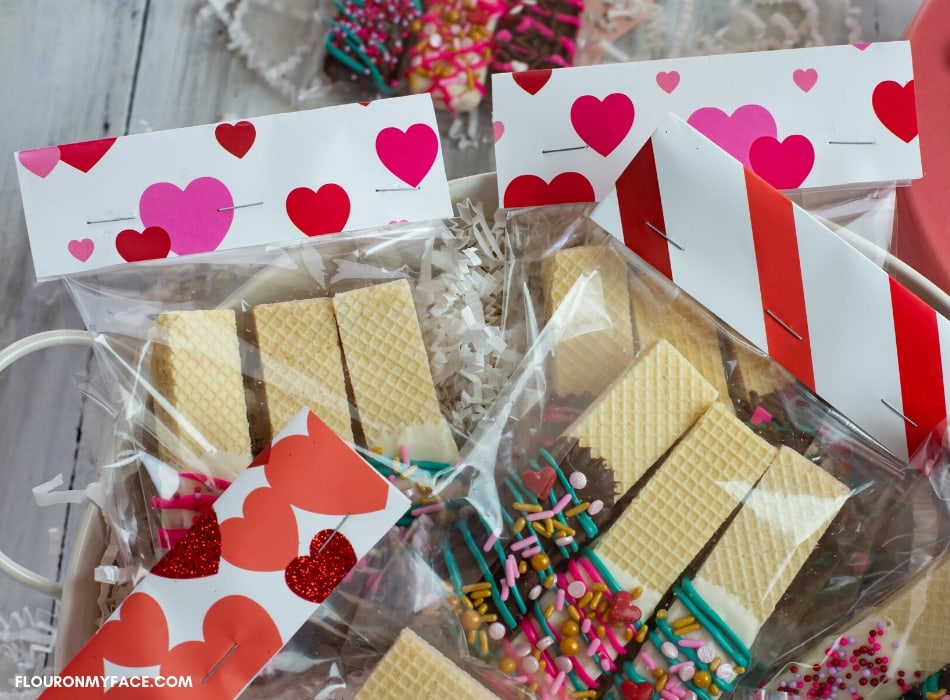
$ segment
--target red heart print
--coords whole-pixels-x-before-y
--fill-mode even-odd
[[[883,81],[876,86],[872,95],[872,103],[875,114],[884,126],[907,144],[918,136],[918,128],[915,95],[914,79],[902,86],[894,81]]]
[[[810,91],[818,81],[818,73],[816,69],[812,68],[806,69],[796,69],[793,73],[793,81],[799,89],[806,93]]]
[[[256,129],[250,121],[242,120],[234,124],[226,123],[218,124],[215,129],[215,137],[218,143],[228,152],[239,159],[243,158],[254,144],[256,137]]]
[[[592,95],[584,95],[575,100],[571,108],[571,123],[577,133],[586,144],[605,157],[615,150],[626,137],[634,123],[635,115],[634,105],[628,96],[622,93],[612,93],[601,100]]]
[[[117,139],[113,137],[89,141],[73,143],[59,146],[61,161],[85,173],[89,172],[103,157],[110,149]]]
[[[814,164],[815,153],[811,143],[804,135],[790,135],[783,142],[769,136],[760,137],[753,142],[749,151],[750,164],[753,171],[777,189],[784,190],[795,189],[801,186],[811,171]]]
[[[671,71],[664,71],[658,72],[655,79],[657,84],[661,89],[670,94],[679,86],[681,76],[678,71],[673,70]]]
[[[267,481],[293,505],[313,513],[344,516],[376,512],[386,507],[389,490],[387,482],[312,412],[308,417],[308,435],[289,435],[273,444],[265,470]]]
[[[293,224],[306,235],[310,237],[342,231],[348,221],[350,213],[350,200],[346,191],[340,186],[334,183],[323,184],[317,191],[304,187],[297,187],[289,193],[286,199],[286,211]]]
[[[548,68],[546,69],[540,69],[516,72],[511,75],[513,79],[523,90],[531,95],[537,94],[548,82],[552,74],[552,69]]]
[[[55,146],[26,150],[18,152],[17,157],[22,166],[34,174],[41,178],[45,178],[55,167],[60,159],[60,153],[59,148]]]
[[[647,682],[635,683],[629,680],[624,680],[620,687],[620,694],[623,700],[650,700],[655,690],[654,686]]]
[[[86,262],[91,256],[94,251],[95,245],[93,241],[87,238],[76,240],[70,240],[67,245],[67,249],[72,256],[81,262]]]
[[[166,258],[171,248],[171,240],[167,232],[159,226],[149,226],[141,232],[131,229],[122,230],[117,235],[115,241],[116,250],[125,261],[132,262]]]
[[[254,600],[239,594],[220,598],[206,613],[203,623],[203,639],[180,643],[164,656],[160,669],[163,676],[189,676],[194,679],[191,689],[175,689],[174,697],[208,700],[237,697],[273,656],[277,654],[283,645],[280,632],[270,614]]]
[[[515,178],[506,187],[504,197],[504,206],[508,208],[525,207],[595,201],[595,195],[592,185],[584,175],[576,172],[565,172],[558,175],[548,183],[536,175],[522,175]]]
[[[634,602],[632,595],[626,591],[619,591],[611,600],[607,616],[609,621],[613,623],[619,623],[630,624],[635,623],[641,619],[642,615],[642,611]]]
[[[194,521],[191,527],[151,570],[153,575],[169,578],[180,579],[201,578],[217,573],[221,554],[221,536],[215,511],[212,509],[198,516]]]
[[[538,471],[530,470],[526,470],[520,475],[524,486],[539,499],[543,499],[547,498],[557,478],[554,469],[548,466]]]
[[[322,530],[313,537],[310,547],[310,556],[300,556],[289,563],[285,570],[285,579],[289,588],[298,596],[314,603],[322,603],[345,577],[358,561],[350,541],[342,533],[332,530]]]
[[[286,496],[274,488],[262,487],[250,492],[243,504],[242,517],[229,518],[220,523],[221,557],[234,566],[252,571],[280,571],[298,554],[300,540],[296,518]],[[301,467],[306,462],[299,462],[294,466]]]
[[[383,128],[377,135],[375,145],[377,155],[385,167],[397,177],[411,187],[417,187],[430,171],[438,155],[439,141],[437,134],[429,125],[417,122],[404,131],[394,127]]]

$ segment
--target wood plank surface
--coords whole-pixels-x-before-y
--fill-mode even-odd
[[[203,0],[2,0],[0,6],[0,103],[5,107],[0,130],[0,300],[0,346],[42,330],[82,326],[77,313],[60,283],[35,284],[11,152],[19,149],[280,112],[296,108],[292,100],[270,89],[228,46],[229,37],[220,22],[200,17]],[[67,551],[72,544],[78,507],[68,515],[62,507],[36,508],[29,489],[59,473],[78,488],[92,480],[103,454],[99,446],[109,416],[75,388],[96,370],[89,351],[63,348],[24,360],[0,377],[0,548],[26,565],[50,574],[49,527],[64,530]],[[865,40],[898,38],[920,0],[860,0]],[[460,151],[448,145],[445,150],[448,175],[455,177],[491,169],[491,154],[484,149]],[[48,606],[48,599],[0,576],[0,615],[23,606]],[[483,129],[490,118],[487,109],[482,111]]]

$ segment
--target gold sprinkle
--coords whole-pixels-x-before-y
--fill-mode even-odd
[[[472,602],[467,596],[463,596],[461,600],[462,600],[463,606],[469,609],[474,609],[475,606],[474,606]]]
[[[543,612],[545,619],[549,619],[555,611],[555,605],[552,603],[545,608]]]
[[[713,660],[709,665],[710,671],[715,672],[719,666],[722,662],[722,658],[717,656]]]
[[[516,502],[512,504],[514,509],[523,512],[534,513],[541,512],[542,508],[540,505],[524,503],[522,502]]]
[[[537,691],[538,687],[538,683],[536,681],[532,681],[528,686],[529,691],[533,693]]]
[[[403,471],[400,475],[402,479],[407,479],[418,469],[418,465],[410,465],[407,469]],[[430,493],[432,491],[426,487],[422,485],[417,485],[417,488],[424,489],[426,493]]]
[[[549,536],[546,530],[542,524],[538,522],[532,522],[531,525],[532,529],[538,534],[547,537]]]
[[[652,677],[658,680],[665,677],[667,673],[663,669],[659,668],[654,668],[651,672]]]
[[[549,590],[555,586],[556,580],[555,576],[551,575],[546,578],[543,582],[543,587]]]
[[[498,620],[498,616],[495,614],[482,615],[482,622],[489,624]]]
[[[577,603],[577,606],[582,609],[586,608],[592,599],[594,595],[588,590]]]
[[[478,591],[473,591],[470,595],[471,599],[475,602],[480,602],[485,598],[491,596],[491,590],[480,590]]]
[[[483,603],[477,608],[477,612],[481,615],[485,614],[488,610],[488,605]]]
[[[591,690],[585,690],[581,691],[573,691],[573,697],[580,700],[584,700],[597,697],[597,691]]]
[[[679,618],[672,623],[672,627],[674,631],[682,627],[690,626],[696,622],[695,617],[691,616],[687,616]]]
[[[515,522],[513,526],[513,532],[518,535],[524,528],[527,523],[526,519],[523,517],[519,517]]]
[[[599,638],[603,639],[606,635],[606,628],[602,625],[598,625],[596,629],[596,633]]]
[[[552,520],[553,527],[565,536],[569,536],[574,537],[576,534],[576,530],[564,524],[557,520]]]
[[[372,447],[370,452],[376,453],[374,454],[380,455],[383,453],[383,449],[380,447]]]
[[[663,677],[658,680],[655,685],[656,690],[659,692],[663,691],[667,683],[668,677],[664,673]]]
[[[600,582],[591,584],[591,589],[596,592],[600,592],[601,593],[606,592],[609,590],[606,584]]]
[[[599,607],[602,601],[603,595],[601,592],[595,592],[590,602],[590,607],[596,609]]]
[[[545,520],[545,535],[549,538],[553,537],[554,532],[553,519],[549,518]]]
[[[470,645],[475,645],[477,637],[477,630],[470,630],[467,634],[467,638]]]
[[[628,642],[632,640],[634,636],[634,632],[633,628],[629,627],[625,627],[624,634],[625,638]]]
[[[575,517],[581,513],[585,512],[590,506],[590,503],[585,502],[564,511],[564,515],[567,517]]]
[[[486,631],[483,629],[479,631],[479,644],[482,655],[488,655],[489,649],[488,636]]]
[[[632,599],[637,599],[642,595],[644,590],[642,586],[638,586],[630,592]]]
[[[524,575],[527,571],[527,561],[521,558],[518,565],[518,570],[520,574]]]
[[[695,624],[691,625],[674,630],[674,633],[680,636],[702,629],[700,623]]]
[[[656,613],[656,617],[659,619],[665,619],[667,610],[661,610]]]
[[[608,611],[609,607],[609,603],[606,599],[602,599],[597,609],[598,613],[604,614]]]
[[[532,653],[532,654],[536,659],[540,661],[541,659],[541,652],[539,649],[535,648]]]
[[[744,674],[746,670],[744,666],[735,666],[734,668],[734,672],[738,675],[740,675]],[[945,692],[942,694],[946,694]]]
[[[937,689],[939,690],[927,692],[925,695],[926,700],[938,700],[948,694],[945,689]],[[738,668],[736,670],[738,673]]]
[[[580,622],[580,615],[578,610],[575,605],[570,605],[568,608],[568,613],[571,619],[572,619],[576,622]]]
[[[641,644],[646,638],[648,634],[648,626],[644,624],[638,631],[636,637],[636,641]]]
[[[718,696],[721,692],[719,687],[714,683],[709,686],[709,691],[712,696]]]
[[[539,671],[542,672],[546,671],[547,665],[546,660],[540,658],[539,663]]]
[[[490,590],[492,587],[492,582],[480,582],[466,585],[462,587],[462,592],[465,593],[476,592],[474,591]]]

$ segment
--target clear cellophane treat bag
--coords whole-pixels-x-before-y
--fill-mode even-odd
[[[459,467],[468,470],[466,495],[416,524],[408,560],[389,586],[384,573],[364,618],[357,614],[353,628],[380,659],[368,676],[357,681],[357,697],[403,697],[454,692],[464,697],[695,697],[742,696],[768,680],[773,670],[906,590],[906,586],[941,569],[950,533],[945,491],[946,463],[942,431],[935,431],[910,463],[902,463],[638,258],[584,218],[585,207],[550,207],[514,212],[508,223],[513,260],[506,300],[509,312],[528,319],[529,350],[493,412],[459,452]],[[416,571],[418,586],[406,583],[406,568]],[[938,636],[934,654],[946,653]]]

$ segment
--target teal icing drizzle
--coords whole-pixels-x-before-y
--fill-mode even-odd
[[[695,649],[677,647],[694,665],[697,669],[709,672],[712,682],[722,690],[733,691],[735,686],[720,679],[709,669],[709,665],[699,660],[698,655]],[[656,627],[663,634],[665,638],[673,642],[678,638],[673,632],[668,622],[664,619],[657,618]],[[691,681],[686,683],[697,695],[702,700],[712,700],[712,695],[704,689],[697,686]],[[654,629],[649,636],[651,642],[658,651],[664,640]]]
[[[938,671],[927,678],[921,686],[921,692],[924,697],[929,693],[935,693],[940,690],[939,679],[940,681],[940,672]]]
[[[555,545],[563,557],[568,558],[572,552],[578,551],[578,545],[573,541],[569,546],[571,551],[569,552],[567,547],[560,545]],[[552,507],[556,505],[558,500],[552,488],[548,496],[549,502]],[[566,517],[562,513],[558,513],[555,517],[562,525],[567,525]],[[540,467],[535,460],[530,460],[529,464],[534,471],[540,471]],[[547,507],[538,500],[535,501],[543,508]],[[519,476],[519,481],[522,483]]]
[[[587,558],[594,566],[610,590],[613,595],[623,590],[608,569],[604,565],[597,555],[590,549],[590,548],[585,547],[583,551],[583,556]]]
[[[446,566],[448,570],[450,579],[452,583],[454,591],[458,596],[462,595],[462,587],[463,585],[462,578],[453,554],[450,549],[446,548],[444,552],[444,558]]]
[[[489,568],[467,525],[464,520],[460,520],[458,524],[466,544],[473,555],[485,581],[492,582],[491,591],[491,598],[496,608],[509,628],[513,628],[517,624],[508,607],[505,601],[502,601],[497,587],[494,582]]]
[[[694,588],[690,579],[684,578],[680,587],[674,587],[674,593],[712,635],[721,648],[735,660],[737,664],[747,668],[751,665],[751,654],[738,637],[710,606],[705,602]]]

